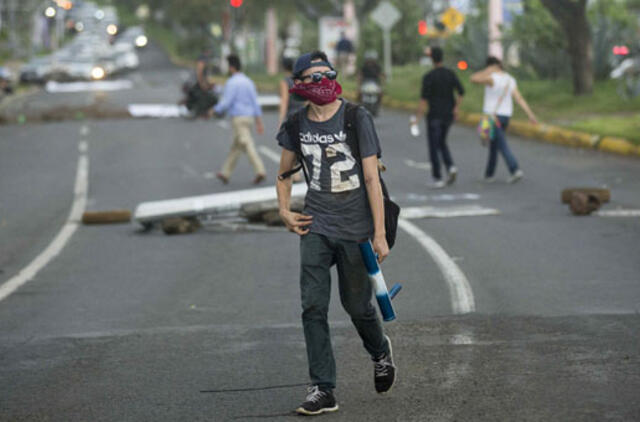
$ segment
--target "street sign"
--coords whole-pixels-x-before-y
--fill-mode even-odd
[[[450,6],[443,14],[441,17],[441,21],[450,31],[454,31],[465,22],[465,16],[460,12],[456,9]]]
[[[373,10],[371,14],[371,18],[383,29],[388,30],[392,28],[397,22],[400,19],[401,15],[400,11],[388,1],[383,1]]]

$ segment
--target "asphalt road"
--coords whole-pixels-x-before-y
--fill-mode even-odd
[[[640,209],[640,165],[637,160],[594,152],[571,149],[510,137],[511,144],[526,175],[520,183],[508,186],[502,161],[496,184],[480,183],[486,153],[471,129],[454,126],[449,139],[460,174],[455,185],[444,190],[427,190],[426,141],[409,136],[406,114],[385,110],[376,121],[388,170],[385,177],[393,196],[405,207],[429,206],[451,211],[470,206],[497,209],[500,215],[410,220],[412,224],[435,241],[449,257],[447,267],[412,234],[400,229],[397,245],[382,268],[389,282],[402,281],[405,287],[395,301],[399,320],[385,325],[393,342],[400,377],[391,394],[381,397],[373,391],[372,366],[334,291],[330,316],[338,366],[337,398],[342,409],[322,420],[471,421],[522,420],[631,421],[640,419],[637,393],[640,389],[640,273],[638,218],[573,217],[559,199],[561,188],[576,185],[609,186],[613,199],[603,209]],[[280,228],[207,226],[195,234],[169,237],[156,230],[146,233],[134,225],[80,226],[60,252],[32,280],[0,302],[0,421],[168,421],[289,420],[305,393],[306,358],[300,322],[297,238]],[[73,201],[80,142],[87,142],[89,164],[87,210],[133,209],[139,202],[249,188],[253,175],[246,159],[242,159],[229,185],[222,186],[211,176],[220,168],[230,144],[230,129],[223,121],[143,120],[66,121],[61,123],[0,126],[0,286],[30,264],[49,244],[66,222]],[[137,90],[154,90],[148,80],[165,80],[181,71],[147,58]],[[257,137],[271,181],[277,171],[265,148],[277,153],[274,113],[265,114],[266,135]],[[469,287],[474,312],[460,313],[455,286],[451,288],[451,264],[459,270]],[[170,103],[174,93],[146,92]],[[135,93],[112,93],[114,103]]]

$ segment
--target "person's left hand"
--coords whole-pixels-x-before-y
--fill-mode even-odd
[[[260,120],[259,119],[256,123],[256,130],[257,134],[262,135],[264,134],[264,126],[262,121]]]
[[[373,249],[377,256],[379,263],[382,263],[384,259],[388,256],[389,252],[389,248],[386,239],[386,235],[376,235],[374,238],[372,243]]]

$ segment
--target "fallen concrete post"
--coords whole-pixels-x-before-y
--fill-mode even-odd
[[[146,227],[150,227],[155,223],[170,218],[177,217],[218,216],[238,215],[243,205],[260,202],[277,200],[277,194],[274,186],[268,187],[220,193],[214,194],[140,203],[135,209],[133,220]],[[292,201],[296,198],[304,198],[307,191],[306,183],[297,183],[292,186]]]

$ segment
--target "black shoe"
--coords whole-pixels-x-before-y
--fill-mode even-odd
[[[308,387],[308,394],[305,400],[296,410],[297,413],[303,415],[318,415],[327,412],[332,412],[337,411],[339,407],[331,390],[330,389],[322,390],[316,385]]]
[[[374,378],[375,388],[378,393],[384,393],[389,391],[394,384],[396,375],[396,368],[393,362],[391,342],[387,335],[386,337],[389,347],[389,352],[382,355],[374,360]]]

